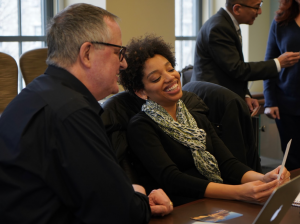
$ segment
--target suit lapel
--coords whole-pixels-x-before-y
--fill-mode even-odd
[[[235,35],[235,40],[236,46],[239,52],[240,56],[242,59],[243,61],[244,59],[243,54],[242,47],[240,43],[240,40],[235,27],[233,22],[231,18],[227,12],[222,8],[217,12],[217,13],[224,17],[224,24],[225,22],[229,24],[232,29],[232,31]]]

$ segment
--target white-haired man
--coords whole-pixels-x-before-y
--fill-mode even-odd
[[[0,122],[0,223],[43,223],[47,224],[104,223],[145,223],[149,221],[151,214],[164,215],[170,213],[173,207],[169,199],[161,189],[155,190],[147,198],[144,188],[138,185],[132,186],[122,169],[118,164],[100,117],[102,109],[98,101],[110,94],[118,92],[117,77],[120,69],[126,69],[127,63],[124,57],[126,48],[122,46],[121,33],[116,16],[98,7],[86,4],[76,4],[70,6],[55,16],[49,24],[47,35],[48,49],[47,70],[24,89],[10,104],[3,113]]]

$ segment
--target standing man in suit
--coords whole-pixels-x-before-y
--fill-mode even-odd
[[[233,91],[245,100],[250,110],[258,106],[257,100],[251,98],[247,85],[248,81],[276,78],[281,69],[287,67],[294,65],[300,58],[299,53],[287,52],[281,55],[277,58],[266,61],[245,63],[242,50],[242,39],[239,24],[246,24],[252,25],[256,17],[263,12],[261,8],[263,1],[259,0],[226,0],[226,7],[221,9],[204,24],[198,34],[197,39],[194,61],[194,67],[191,81],[205,81],[215,83],[223,86]]]

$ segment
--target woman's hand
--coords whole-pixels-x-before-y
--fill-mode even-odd
[[[169,198],[162,189],[156,189],[158,190],[153,190],[149,195],[148,197],[152,215],[159,216],[163,216],[168,214],[172,212],[173,210],[173,204],[170,200]]]
[[[265,181],[266,183],[274,180],[277,179],[280,171],[281,165],[280,166],[264,175],[263,179],[264,183]],[[279,185],[281,185],[289,181],[290,179],[290,173],[284,166],[284,168],[279,181]]]
[[[278,180],[276,179],[270,182],[266,183],[259,181],[260,180],[250,182],[240,185],[237,186],[239,187],[238,194],[238,200],[254,203],[258,203],[260,204],[265,202],[278,185]]]

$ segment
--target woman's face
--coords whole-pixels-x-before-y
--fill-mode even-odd
[[[180,77],[179,73],[175,70],[169,61],[164,57],[160,55],[156,55],[152,58],[149,58],[145,63],[143,73],[144,71],[144,75],[142,80],[144,85],[144,89],[136,92],[137,95],[142,98],[151,100],[157,103],[163,107],[173,106],[182,96],[182,91],[181,86]]]

